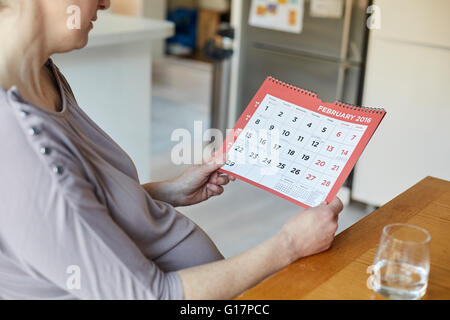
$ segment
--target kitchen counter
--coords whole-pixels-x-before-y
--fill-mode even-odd
[[[99,13],[99,18],[97,22],[94,22],[94,29],[91,31],[89,43],[87,48],[125,43],[130,43],[138,41],[167,38],[174,34],[174,26],[172,22],[158,20],[144,19],[105,13]]]

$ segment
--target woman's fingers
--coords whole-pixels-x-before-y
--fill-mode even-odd
[[[222,194],[224,192],[224,188],[221,186],[209,183],[207,186],[208,191],[211,193],[211,196],[216,196]]]
[[[321,207],[326,208],[332,212],[334,216],[334,218],[337,222],[340,213],[342,212],[343,208],[343,204],[341,200],[337,197],[336,197],[329,203],[328,203],[325,201],[324,201],[317,207]]]
[[[230,177],[228,176],[219,176],[217,179],[217,185],[227,185],[230,181]]]
[[[216,184],[218,184],[218,180],[220,175],[220,173],[216,171],[217,172],[215,172],[210,176],[209,183]]]
[[[216,172],[212,174],[210,179],[209,182],[218,185],[226,185],[231,181],[236,181],[236,177],[225,174],[221,174],[217,172]]]
[[[343,204],[341,200],[337,197],[327,205],[335,215],[336,216],[337,216],[342,212],[343,208]]]

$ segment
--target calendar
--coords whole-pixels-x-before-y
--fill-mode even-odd
[[[332,201],[352,170],[358,159],[384,117],[386,113],[384,109],[359,107],[338,102],[332,103],[321,101],[315,93],[298,88],[268,76],[226,139],[216,156],[227,155],[227,162],[219,171],[231,175],[306,208],[317,206],[324,201]]]

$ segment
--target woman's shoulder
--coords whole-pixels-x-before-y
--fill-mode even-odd
[[[61,185],[65,184],[64,177],[68,174],[82,174],[83,170],[81,164],[74,155],[74,151],[70,141],[64,131],[64,127],[54,119],[25,104],[14,101],[12,96],[17,92],[15,88],[7,90],[0,88],[0,138],[2,165],[0,169],[0,176],[9,178],[0,183],[5,188],[9,185],[15,186],[20,183],[24,189],[30,184],[26,184],[27,179],[30,183],[35,183],[34,188],[44,187],[43,184],[56,182]]]

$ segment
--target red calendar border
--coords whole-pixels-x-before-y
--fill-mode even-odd
[[[333,200],[345,181],[359,158],[384,117],[386,113],[383,109],[365,108],[361,108],[337,102],[333,103],[323,101],[317,97],[317,95],[302,89],[294,87],[279,81],[269,76],[264,82],[252,100],[235,125],[232,132],[228,135],[223,144],[221,149],[216,153],[215,157],[219,157],[228,152],[238,137],[258,108],[260,104],[268,94],[314,112],[349,123],[365,125],[367,128],[364,134],[358,143],[354,151],[327,196],[325,201],[329,202]],[[369,117],[373,119],[369,124],[346,120],[318,111],[318,106],[323,106],[340,112],[344,112],[356,116]],[[305,208],[311,207],[292,198],[253,181],[223,169],[219,169],[218,171],[234,176],[242,180]]]

